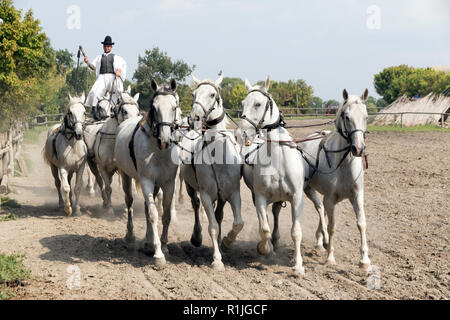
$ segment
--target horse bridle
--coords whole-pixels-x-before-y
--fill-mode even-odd
[[[273,106],[274,104],[272,96],[268,93],[258,89],[255,89],[247,93],[249,95],[254,92],[258,92],[265,96],[268,99],[266,104],[264,113],[261,119],[258,123],[256,123],[250,119],[248,119],[246,115],[241,115],[241,119],[245,120],[251,124],[255,129],[257,134],[262,130],[272,130],[284,125],[285,124],[282,113],[280,111],[280,115],[278,120],[274,124],[270,124],[263,127],[267,113],[270,108],[270,114],[272,117],[273,111]]]
[[[69,140],[71,140],[75,135],[75,126],[78,124],[82,124],[83,127],[84,125],[84,123],[80,121],[74,121],[72,112],[69,109],[64,118],[64,126],[62,134]],[[70,137],[69,137],[65,134],[70,134]]]
[[[139,110],[139,106],[137,102],[133,101],[134,102],[129,102],[121,101],[118,107],[113,109],[113,113],[114,113],[113,117],[118,121],[120,120],[118,118],[119,114],[122,115],[123,118],[125,118],[126,112],[123,107],[125,105],[135,105]]]
[[[162,127],[166,126],[170,127],[172,133],[177,130],[179,126],[176,122],[177,122],[176,116],[177,116],[176,110],[180,108],[176,94],[172,91],[161,91],[154,94],[150,105],[148,121],[149,126],[152,132],[153,137],[159,139],[160,132]],[[154,106],[154,100],[159,96],[169,96],[169,95],[173,96],[177,102],[175,109],[175,113],[173,122],[158,122],[155,116],[156,110]]]
[[[203,110],[204,111],[204,115],[202,118],[202,128],[206,129],[216,125],[221,122],[222,122],[225,117],[225,111],[223,111],[222,115],[216,119],[208,121],[207,120],[207,119],[212,112],[216,109],[216,105],[220,107],[221,101],[220,89],[214,84],[210,82],[203,82],[198,85],[195,89],[196,90],[202,86],[207,85],[211,86],[215,89],[216,93],[216,96],[214,101],[212,105],[207,109],[203,104],[198,101],[194,101],[194,104],[198,104]],[[187,121],[190,122],[190,119]]]
[[[342,130],[341,126],[340,126],[338,121],[337,125],[337,129],[339,134],[350,144],[352,144],[352,138],[355,133],[359,132],[363,133],[365,139],[366,137],[367,131],[360,129],[356,129],[350,132],[348,131],[345,117],[344,110],[345,112],[344,108],[347,102],[348,101],[345,101],[342,108],[343,108],[340,116],[342,120],[342,122],[344,126],[344,130]]]

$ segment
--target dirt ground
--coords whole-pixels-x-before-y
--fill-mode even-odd
[[[126,231],[123,194],[115,177],[113,202],[117,217],[106,216],[103,212],[99,195],[91,199],[85,192],[82,198],[82,216],[67,218],[57,207],[58,199],[49,167],[44,164],[41,154],[45,133],[41,137],[39,145],[25,145],[25,151],[34,164],[28,177],[15,177],[12,183],[13,192],[10,196],[23,206],[17,209],[2,208],[2,213],[13,212],[20,218],[16,221],[0,222],[0,251],[7,254],[18,253],[26,255],[25,265],[32,270],[32,278],[27,281],[27,285],[16,290],[16,299],[297,299],[449,299],[449,260],[450,133],[393,132],[377,133],[368,134],[369,169],[366,173],[366,209],[368,232],[369,256],[378,273],[369,275],[359,269],[359,234],[354,213],[348,200],[337,206],[336,267],[325,266],[326,254],[317,252],[314,248],[318,217],[311,203],[307,200],[302,217],[303,240],[302,251],[306,275],[300,278],[292,273],[293,244],[290,235],[291,223],[289,205],[281,214],[281,249],[272,257],[259,257],[255,247],[259,240],[257,216],[248,190],[242,181],[242,209],[245,226],[231,252],[223,256],[225,271],[216,273],[209,266],[212,261],[212,251],[206,220],[202,220],[204,247],[194,248],[189,242],[194,220],[187,193],[183,202],[177,205],[178,217],[170,226],[168,264],[162,268],[154,267],[152,258],[137,249],[129,250],[123,241]],[[135,231],[138,238],[144,239],[145,226],[142,195],[135,198]],[[232,221],[231,209],[227,204],[223,228],[225,234],[230,229]],[[304,137],[315,129],[290,130],[294,137]],[[80,288],[74,288],[67,284],[73,284],[73,270],[79,270]],[[369,289],[367,285],[379,279],[379,288]]]

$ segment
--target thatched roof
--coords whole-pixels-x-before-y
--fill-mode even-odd
[[[430,94],[427,96],[414,101],[405,96],[401,97],[389,106],[380,111],[380,114],[376,116],[372,123],[374,125],[384,125],[395,124],[399,125],[402,117],[398,115],[382,114],[386,113],[419,112],[446,113],[450,105],[450,97],[446,97],[442,95],[436,95]],[[403,114],[403,126],[413,126],[427,124],[439,124],[442,115],[416,114]]]
[[[430,68],[436,71],[441,71],[446,73],[450,73],[450,66],[435,66],[437,67],[432,67]]]

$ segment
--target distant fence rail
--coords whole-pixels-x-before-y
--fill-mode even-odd
[[[0,194],[6,194],[10,192],[9,183],[15,172],[15,166],[16,162],[21,175],[27,176],[27,169],[21,156],[24,133],[28,126],[20,122],[14,122],[6,132],[0,133]]]
[[[283,114],[286,120],[293,119],[311,118],[328,117],[335,117],[335,113],[327,113],[327,109],[321,108],[278,108]],[[402,128],[404,127],[404,117],[407,115],[435,115],[440,116],[439,124],[443,129],[446,120],[450,114],[450,113],[417,112],[369,112],[368,114],[373,118],[380,116],[392,116],[400,118],[399,122]],[[50,126],[61,122],[63,118],[64,114],[60,113],[61,114],[44,114],[35,116],[29,126]],[[237,110],[225,109],[230,116],[238,120],[242,115],[242,110]],[[189,111],[184,111],[183,114],[185,116],[189,115]]]

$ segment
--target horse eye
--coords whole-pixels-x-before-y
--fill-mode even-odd
[[[256,103],[255,106],[256,107],[260,107],[262,105],[260,103]]]
[[[211,94],[211,98],[214,98],[215,96],[215,94]]]

